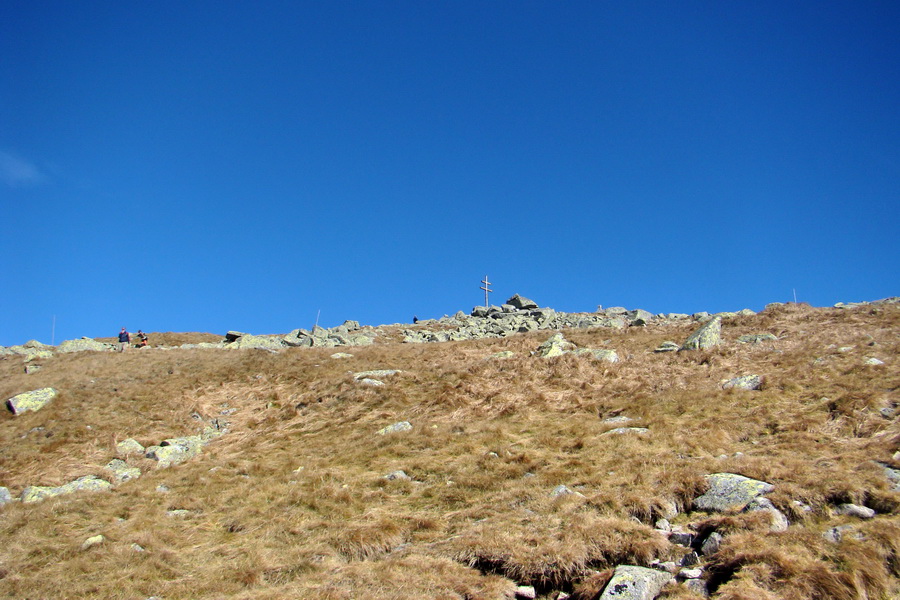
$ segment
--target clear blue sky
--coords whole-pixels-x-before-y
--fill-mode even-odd
[[[602,2],[242,1],[154,2],[5,0],[0,15],[0,345],[50,340],[55,315],[55,340],[111,336],[123,325],[131,330],[277,333],[314,325],[334,326],[349,318],[373,325],[439,316],[484,303],[479,281],[489,274],[498,304],[516,292],[561,311],[592,311],[598,304],[670,312],[734,310],[797,298],[817,306],[900,295],[900,42],[900,2]]]

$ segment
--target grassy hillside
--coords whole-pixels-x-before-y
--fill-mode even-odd
[[[27,485],[59,485],[89,473],[110,478],[103,466],[116,456],[115,443],[131,437],[146,446],[199,432],[217,420],[229,430],[190,461],[164,469],[141,455],[127,457],[144,475],[108,491],[79,493],[32,503],[13,502],[0,507],[0,598],[148,598],[487,599],[511,597],[517,585],[534,585],[540,597],[595,598],[616,565],[676,561],[689,551],[653,526],[661,518],[700,536],[714,529],[726,536],[718,552],[702,558],[703,576],[715,599],[896,598],[900,590],[900,492],[892,490],[882,464],[900,468],[900,304],[840,309],[787,305],[723,321],[723,345],[708,351],[653,353],[663,340],[683,341],[698,325],[690,322],[562,332],[581,347],[615,349],[622,360],[614,364],[571,354],[549,359],[530,355],[551,333],[535,332],[503,338],[436,344],[383,344],[343,350],[353,357],[331,358],[337,349],[236,350],[151,348],[120,353],[82,352],[51,357],[38,372],[25,375],[21,356],[0,357],[0,399],[50,385],[61,394],[39,412],[0,415],[0,481],[16,498]],[[792,523],[785,532],[772,532],[765,512],[708,514],[692,510],[692,500],[706,488],[705,474],[734,472],[775,484],[768,498]],[[765,377],[760,391],[723,390],[720,382],[747,373]],[[379,377],[384,386],[363,385],[352,373],[375,369],[399,369],[399,373]],[[646,434],[601,435],[619,426],[604,420],[625,415]],[[839,503],[866,505],[878,513],[872,520],[837,514]],[[697,598],[685,585],[671,584],[660,598]],[[777,341],[737,344],[738,335],[775,333]],[[379,436],[378,430],[405,420],[412,430]],[[849,525],[838,543],[821,535],[839,525]],[[100,533],[105,540],[84,550],[83,541]],[[577,493],[551,495],[560,484]],[[400,469],[410,478],[385,478]],[[511,359],[491,356],[512,350]]]

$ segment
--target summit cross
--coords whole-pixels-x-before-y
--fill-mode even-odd
[[[485,306],[490,306],[489,301],[489,293],[493,291],[489,287],[491,284],[488,279],[487,274],[484,279],[480,282],[484,285],[479,289],[484,290],[485,294]]]

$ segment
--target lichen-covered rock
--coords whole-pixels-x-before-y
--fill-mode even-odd
[[[653,600],[667,583],[674,579],[673,575],[664,571],[636,566],[621,565],[616,567],[615,572],[600,596],[598,600]]]
[[[401,371],[394,369],[381,369],[379,370],[372,370],[354,373],[353,377],[357,380],[361,380],[366,378],[370,378],[385,377],[397,374],[401,372]]]
[[[380,435],[385,435],[394,433],[410,431],[414,427],[407,421],[403,421],[384,427],[376,433]]]
[[[760,496],[752,500],[747,506],[745,512],[763,511],[768,512],[771,518],[770,531],[777,532],[782,532],[788,530],[790,523],[786,516],[774,506],[772,502],[767,498]]]
[[[751,391],[761,389],[762,385],[762,380],[761,376],[754,374],[737,377],[723,382],[722,387],[724,389],[735,389]]]
[[[385,385],[381,380],[365,377],[367,378],[359,379],[359,384],[374,387],[381,387]]]
[[[0,487],[0,505],[2,505],[10,502],[13,500],[8,488],[4,487]]]
[[[113,479],[116,484],[120,484],[130,480],[136,479],[141,476],[141,472],[139,468],[130,466],[124,461],[120,459],[113,459],[106,465],[106,469],[112,472]]]
[[[717,346],[721,341],[721,325],[722,319],[719,315],[708,321],[688,337],[686,341],[681,345],[681,350],[697,350],[708,349]]]
[[[544,358],[560,356],[575,349],[575,345],[565,339],[562,333],[556,333],[537,348],[538,355]]]
[[[57,348],[57,352],[64,353],[87,351],[110,351],[114,349],[113,345],[97,341],[91,338],[86,337],[76,340],[67,340],[62,342]]]
[[[47,387],[22,393],[12,397],[6,401],[6,406],[15,416],[29,411],[36,411],[42,408],[57,396],[58,392],[55,388]]]
[[[532,300],[521,296],[519,294],[515,294],[506,301],[506,304],[520,310],[529,310],[538,308],[538,304]]]
[[[664,341],[653,351],[657,353],[673,352],[679,350],[680,346],[676,343],[671,341]]]
[[[111,488],[112,484],[105,480],[92,475],[88,475],[58,487],[38,486],[29,486],[24,489],[20,497],[22,502],[27,503],[40,501],[52,497],[83,491],[99,491]]]
[[[719,473],[706,476],[709,487],[707,491],[692,502],[695,509],[711,512],[720,512],[732,509],[740,510],[747,506],[753,499],[769,492],[775,488],[772,484],[749,478],[741,475],[730,473]]]
[[[777,337],[775,335],[768,333],[762,334],[756,334],[742,335],[736,340],[740,343],[751,344],[755,344],[767,341],[777,341]]]
[[[237,334],[240,332],[228,332],[226,339],[228,341],[225,347],[231,349],[254,349],[277,350],[286,347],[282,340],[276,337],[272,337],[244,334]],[[231,340],[232,336],[235,339]]]
[[[573,353],[577,355],[582,355],[591,356],[597,360],[613,363],[619,362],[619,357],[615,350],[607,349],[594,349],[582,348],[574,351]]]
[[[203,442],[201,436],[186,436],[184,437],[168,439],[161,442],[159,446],[152,446],[146,449],[145,456],[159,462],[159,466],[163,468],[184,462],[194,457],[200,453]]]
[[[86,550],[98,545],[102,544],[106,538],[101,534],[97,534],[99,535],[92,536],[88,538],[82,543],[81,548],[82,550]]]
[[[145,450],[145,447],[135,440],[131,438],[128,438],[116,444],[116,452],[120,455],[126,456],[130,454],[144,454]]]
[[[600,437],[609,436],[629,434],[649,434],[649,429],[641,427],[620,427],[607,431],[600,435]]]

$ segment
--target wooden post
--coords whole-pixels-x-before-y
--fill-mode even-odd
[[[493,291],[489,287],[491,284],[488,279],[487,274],[484,279],[480,282],[484,285],[479,289],[484,290],[485,294],[485,307],[490,306],[489,301],[489,293]]]

